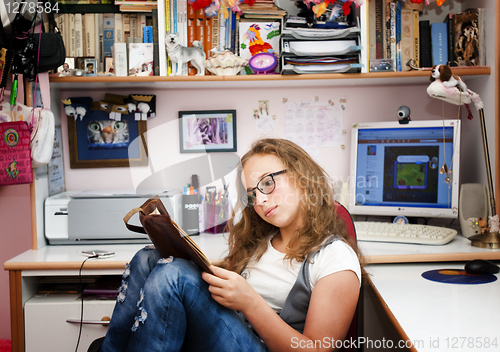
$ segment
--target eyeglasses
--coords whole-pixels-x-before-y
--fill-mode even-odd
[[[266,195],[271,193],[275,190],[276,186],[276,181],[275,183],[274,177],[282,174],[287,172],[287,169],[272,173],[269,174],[260,179],[256,187],[248,191],[246,196],[242,197],[241,201],[248,207],[254,207],[255,205],[257,196],[255,190],[259,190],[261,193]]]

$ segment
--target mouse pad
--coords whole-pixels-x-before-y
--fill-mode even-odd
[[[456,269],[439,269],[437,270],[432,270],[422,273],[422,277],[428,280],[438,282],[452,284],[464,284],[468,285],[481,284],[493,282],[497,280],[496,276],[492,274],[482,274],[478,275],[468,274],[464,270]]]

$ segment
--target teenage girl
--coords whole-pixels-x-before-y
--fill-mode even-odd
[[[101,351],[243,351],[293,351],[304,350],[333,351],[345,337],[356,309],[362,276],[361,256],[354,242],[348,236],[343,222],[337,217],[331,182],[324,170],[299,146],[285,139],[264,139],[256,142],[248,153],[243,156],[238,175],[240,197],[229,223],[229,255],[217,266],[211,266],[213,274],[203,273],[191,262],[176,258],[161,258],[155,248],[147,247],[136,254],[125,271],[123,283]]]

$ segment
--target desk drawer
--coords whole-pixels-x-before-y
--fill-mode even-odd
[[[79,331],[79,325],[81,310],[81,302],[77,294],[73,295],[59,295],[35,296],[26,302],[24,307],[25,323],[25,352],[35,352],[74,351],[77,343]],[[84,300],[83,321],[100,321],[105,317],[111,317],[115,304],[115,300]],[[95,324],[84,324],[82,330],[78,352],[86,352],[92,341],[105,335],[107,330],[107,325]],[[68,319],[76,321],[78,323],[67,323]]]

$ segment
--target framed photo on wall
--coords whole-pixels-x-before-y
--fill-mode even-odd
[[[208,111],[179,111],[180,153],[225,152],[233,152],[237,151],[236,125],[236,110],[212,110]]]
[[[73,116],[68,116],[68,127],[70,158],[70,168],[90,168],[113,167],[143,166],[147,165],[147,149],[143,135],[147,131],[146,121],[136,121],[134,114],[121,114],[121,121],[111,120],[107,112],[99,110],[89,110],[83,118],[75,120]]]

